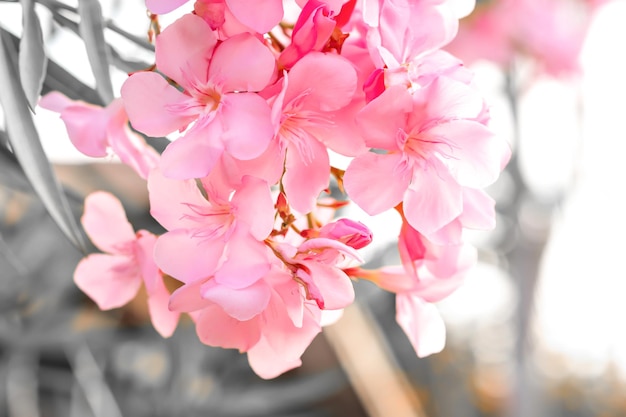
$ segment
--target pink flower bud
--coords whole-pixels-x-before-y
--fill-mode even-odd
[[[372,232],[364,224],[348,219],[340,219],[322,227],[319,231],[319,237],[324,237],[337,240],[355,249],[359,249],[368,245],[372,240]]]

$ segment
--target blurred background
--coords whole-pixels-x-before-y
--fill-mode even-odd
[[[249,369],[245,355],[200,344],[190,323],[183,321],[172,338],[164,340],[151,328],[142,294],[126,308],[102,312],[73,285],[72,274],[81,254],[67,241],[42,206],[11,154],[5,150],[6,132],[0,128],[0,302],[0,417],[74,416],[264,416],[575,417],[626,417],[626,302],[625,242],[626,230],[626,123],[626,47],[626,2],[567,0],[483,0],[462,23],[458,38],[448,49],[476,72],[476,81],[491,103],[492,128],[512,145],[515,154],[499,181],[488,190],[498,203],[498,227],[492,232],[473,233],[467,237],[479,248],[479,264],[461,289],[439,305],[449,330],[444,352],[419,360],[395,320],[394,296],[366,283],[355,283],[359,305],[346,311],[344,318],[318,336],[303,357],[303,366],[272,381],[261,380]],[[116,159],[92,160],[74,150],[57,115],[38,108],[35,119],[45,149],[78,219],[85,195],[96,190],[108,190],[120,198],[135,229],[160,230],[149,215],[145,183]],[[76,31],[75,2],[42,1],[35,6],[42,22],[47,56],[68,71],[55,79],[73,79],[72,89],[85,92],[94,84],[84,46]],[[120,35],[116,28],[145,39],[149,21],[142,0],[101,0],[114,64],[113,83],[118,89],[128,72],[147,66],[151,52]],[[394,244],[397,219],[384,216],[362,220],[373,228],[376,246],[364,253],[370,267],[399,262]],[[21,36],[21,8],[18,2],[0,1],[0,28]],[[44,82],[44,92],[56,88],[53,76]]]

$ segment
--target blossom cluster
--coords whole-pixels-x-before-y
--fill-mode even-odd
[[[397,295],[397,320],[420,357],[443,349],[446,329],[434,303],[453,293],[476,260],[475,249],[463,240],[464,229],[492,229],[495,221],[494,202],[482,189],[495,181],[509,157],[509,146],[488,129],[489,111],[468,70],[455,57],[441,50],[456,35],[459,18],[471,11],[474,2],[439,0],[196,0],[192,11],[165,28],[155,39],[155,66],[130,75],[121,88],[121,97],[104,108],[70,100],[55,92],[42,98],[40,105],[60,113],[73,144],[86,155],[102,156],[112,151],[147,181],[151,214],[167,231],[158,237],[145,230],[134,232],[118,200],[102,191],[87,196],[82,224],[92,241],[103,253],[89,255],[76,266],[75,283],[104,310],[128,303],[144,284],[153,325],[164,337],[173,334],[181,313],[189,313],[202,343],[245,351],[252,369],[263,378],[271,378],[300,365],[302,353],[324,326],[354,301],[353,279],[366,279]],[[351,202],[372,216],[394,209],[402,220],[397,244],[402,265],[366,270],[359,250],[372,242],[372,233],[365,224],[335,214]],[[154,14],[165,14],[185,4],[184,0],[146,0],[146,6]],[[160,156],[128,125],[149,137],[167,136],[173,139]],[[350,161],[345,169],[331,165],[330,153],[342,155]],[[344,197],[331,197],[331,182],[337,184]],[[165,277],[179,283],[172,293],[163,282]]]

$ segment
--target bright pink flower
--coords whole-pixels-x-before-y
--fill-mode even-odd
[[[387,151],[383,153],[369,152],[355,158],[348,167],[344,177],[344,185],[350,197],[369,214],[374,215],[396,206],[403,200],[405,218],[416,229],[429,237],[458,217],[463,212],[463,187],[477,188],[486,186],[496,180],[501,169],[501,162],[510,151],[506,143],[495,137],[477,118],[483,114],[483,100],[472,89],[464,84],[442,76],[412,94],[403,86],[392,86],[365,107],[358,116],[358,122],[367,145],[372,148]]]
[[[277,129],[278,150],[285,159],[285,172],[282,182],[290,205],[299,212],[306,213],[311,211],[320,192],[328,187],[330,168],[327,146],[333,149],[335,143],[354,141],[350,136],[345,136],[337,128],[340,120],[333,121],[334,112],[350,103],[356,88],[356,73],[350,62],[339,56],[312,52],[300,60],[284,78],[283,88],[273,104],[272,112],[275,125]]]
[[[177,130],[183,131],[191,123],[195,123],[181,137],[170,144],[162,155],[161,168],[168,177],[180,179],[205,177],[224,151],[238,159],[247,160],[259,157],[267,147],[273,135],[269,104],[256,93],[267,86],[275,71],[275,60],[268,48],[258,38],[246,33],[228,39],[218,45],[216,37],[204,20],[194,15],[185,15],[164,30],[156,39],[156,64],[160,71],[177,82],[184,91],[180,91],[155,72],[141,72],[131,75],[122,86],[122,96],[133,127],[151,136],[162,136]]]
[[[250,286],[266,273],[270,266],[266,247],[263,242],[273,229],[274,211],[269,187],[264,181],[251,177],[245,177],[240,188],[223,196],[210,189],[205,190],[209,199],[204,197],[195,180],[171,180],[155,169],[151,174],[148,181],[151,215],[169,231],[158,238],[155,248],[154,259],[163,271],[184,282],[190,282],[214,276],[216,281],[233,289],[240,289]]]
[[[284,50],[279,57],[278,61],[281,66],[286,69],[290,69],[297,61],[313,51],[323,51],[337,25],[335,18],[336,14],[340,12],[341,6],[345,1],[337,1],[329,2],[317,0],[308,0],[304,6],[294,27],[291,37],[291,42]]]
[[[133,168],[142,178],[146,179],[151,169],[155,168],[160,160],[157,152],[145,142],[143,138],[130,130],[127,117],[121,99],[116,99],[105,108],[80,101],[74,101],[58,92],[52,92],[41,98],[39,105],[43,108],[57,112],[65,124],[70,139],[76,149],[87,156],[96,157],[106,157],[109,148],[120,157],[121,161]]]
[[[170,337],[178,323],[179,313],[169,311],[167,305],[170,294],[164,284],[162,276],[152,258],[156,237],[143,229],[135,234],[132,227],[128,222],[121,203],[109,193],[97,192],[88,196],[85,201],[85,211],[81,220],[86,232],[92,241],[105,254],[92,254],[80,261],[74,273],[74,280],[78,287],[84,292],[103,310],[107,310],[123,306],[134,298],[142,283],[146,286],[150,316],[155,329],[164,337]]]

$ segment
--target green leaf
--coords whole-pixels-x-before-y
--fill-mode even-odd
[[[111,80],[109,64],[109,51],[104,36],[104,24],[101,7],[98,0],[79,0],[78,10],[80,17],[79,30],[84,41],[88,57],[96,82],[96,88],[103,101],[108,104],[114,99],[113,89]]]
[[[39,20],[34,8],[34,0],[21,0],[23,13],[23,34],[20,42],[19,59],[20,80],[26,97],[31,110],[34,110],[40,94],[46,72],[47,61],[44,48],[42,32]]]
[[[32,118],[24,92],[17,81],[19,78],[15,62],[10,59],[16,53],[10,38],[6,37],[6,32],[0,29],[0,92],[0,103],[4,111],[6,127],[13,152],[37,194],[57,225],[74,245],[86,253],[86,246],[75,219],[71,211],[41,144],[40,139]]]

